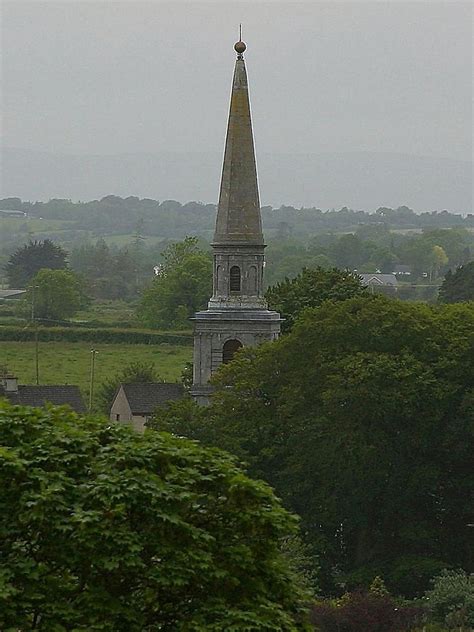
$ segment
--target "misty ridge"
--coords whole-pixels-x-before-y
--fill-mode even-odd
[[[472,213],[472,162],[453,159],[392,153],[354,152],[340,153],[326,152],[309,154],[275,153],[261,153],[258,157],[258,171],[262,205],[320,208],[324,210],[345,207],[368,210],[386,207],[395,208],[406,205],[417,212],[447,210],[453,213]],[[195,200],[209,203],[217,200],[222,156],[220,152],[179,152],[133,153],[109,155],[72,155],[3,147],[1,152],[2,174],[0,197],[20,197],[25,200],[48,200],[56,198],[79,200],[100,199],[110,194],[124,197],[135,196],[163,200]]]
[[[12,238],[23,240],[33,235],[38,239],[49,239],[73,247],[75,243],[102,238],[119,239],[120,243],[136,243],[149,237],[154,241],[158,239],[183,239],[188,235],[196,235],[206,242],[212,242],[215,223],[216,205],[192,201],[184,203],[172,199],[158,200],[133,196],[122,197],[108,194],[99,200],[73,202],[68,199],[55,198],[45,202],[31,202],[15,197],[0,198],[0,216],[6,223],[0,242],[10,243]],[[395,208],[381,207],[367,211],[356,210],[345,207],[330,210],[284,205],[277,208],[267,205],[261,207],[262,219],[266,236],[270,241],[291,240],[306,241],[310,235],[339,235],[349,233],[358,233],[366,227],[370,231],[381,232],[386,236],[391,231],[412,236],[425,231],[445,229],[474,229],[474,215],[470,213],[463,215],[449,212],[445,210],[417,213],[406,205]]]

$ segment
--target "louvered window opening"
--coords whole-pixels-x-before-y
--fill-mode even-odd
[[[236,293],[241,291],[241,274],[239,266],[232,266],[230,270],[230,292],[234,292]]]

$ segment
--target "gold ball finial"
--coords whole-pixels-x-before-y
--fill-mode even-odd
[[[234,47],[235,51],[240,55],[242,55],[246,49],[246,44],[240,40],[234,45]]]

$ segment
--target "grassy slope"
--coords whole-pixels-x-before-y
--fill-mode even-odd
[[[99,385],[101,381],[116,373],[123,365],[138,361],[154,364],[157,371],[167,381],[175,381],[179,378],[185,363],[192,360],[192,348],[166,345],[156,345],[98,344],[94,346],[99,352],[96,356],[95,384]],[[91,343],[71,343],[51,342],[39,344],[39,361],[40,383],[47,384],[78,384],[84,393],[88,393],[90,375]],[[35,346],[33,342],[0,342],[0,367],[6,367],[18,376],[20,384],[35,384]]]

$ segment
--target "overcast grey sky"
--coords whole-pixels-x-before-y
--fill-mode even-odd
[[[223,147],[234,53],[232,47],[242,21],[257,147],[260,152],[382,151],[470,160],[472,143],[472,3],[448,2],[212,2],[84,2],[79,0],[52,2],[14,0],[2,4],[2,56],[3,146],[59,152],[90,154],[163,151],[217,151]]]

